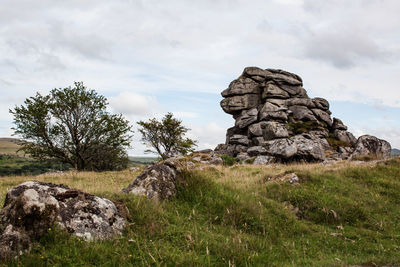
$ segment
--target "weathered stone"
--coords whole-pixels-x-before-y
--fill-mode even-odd
[[[297,135],[291,138],[291,139],[295,144],[297,151],[295,157],[298,160],[304,160],[309,162],[316,161],[324,161],[325,159],[325,154],[323,149],[319,142],[314,139],[313,140],[311,135]]]
[[[161,200],[165,200],[169,199],[175,195],[177,191],[176,186],[176,179],[180,168],[175,165],[180,163],[171,161],[169,162],[163,162],[148,167],[130,184],[126,188],[122,189],[123,193],[145,196],[150,199]]]
[[[337,118],[333,118],[332,129],[337,130],[342,130],[346,131],[347,130],[347,126],[345,126],[341,120]]]
[[[288,100],[284,99],[268,98],[267,100],[266,98],[266,103],[270,103],[273,104],[278,107],[282,108],[286,108],[286,101]]]
[[[277,69],[266,69],[265,72],[265,76],[266,80],[272,80],[276,82],[291,85],[298,86],[302,86],[302,81],[300,77],[299,76],[292,73]]]
[[[230,138],[229,143],[230,144],[235,144],[248,146],[249,144],[249,140],[247,136],[241,135],[234,135]]]
[[[290,96],[290,97],[303,98],[308,98],[306,91],[303,87],[299,86],[288,85],[286,84],[278,83],[278,86],[283,90],[287,92]]]
[[[214,149],[214,153],[218,154],[219,155],[225,155],[234,156],[235,154],[235,145],[225,144],[218,144],[216,148]]]
[[[23,230],[16,228],[11,224],[8,224],[5,228],[3,232],[0,236],[0,259],[8,259],[16,257],[26,253],[30,251],[31,245],[31,239]]]
[[[251,77],[255,78],[254,77],[254,76],[262,78],[263,79],[255,79],[258,80],[262,80],[266,78],[267,72],[264,70],[257,67],[246,67],[243,72],[243,75]]]
[[[253,162],[254,165],[264,165],[268,164],[273,163],[275,162],[275,158],[271,156],[265,155],[260,155],[258,156],[257,156]]]
[[[291,140],[289,139],[275,139],[277,140],[267,141],[266,144],[266,149],[268,153],[269,154],[277,158],[282,159],[288,159],[294,156],[297,152],[296,144]]]
[[[288,137],[288,133],[287,129],[285,125],[275,121],[269,121],[265,123],[264,138],[266,140],[270,140],[280,138],[284,138]]]
[[[29,181],[10,189],[7,193],[3,209],[0,212],[0,258],[7,258],[17,256],[29,250],[31,243],[38,240],[56,224],[67,231],[87,240],[110,238],[121,234],[125,226],[126,220],[121,216],[123,205],[117,206],[112,201],[61,185],[46,183],[35,181]]]
[[[272,82],[268,82],[265,86],[262,93],[262,98],[281,98],[285,99],[290,97],[288,93],[280,88],[274,83]]]
[[[24,212],[31,210],[37,212],[38,210],[46,215],[37,214],[25,217],[37,216],[37,223],[31,223],[20,222],[30,226],[24,226],[27,233],[34,232],[36,236],[44,234],[39,229],[47,230],[52,223],[53,213],[56,218],[55,221],[60,227],[65,229],[69,232],[88,240],[99,239],[106,239],[121,234],[125,226],[125,220],[121,215],[117,207],[112,201],[61,185],[46,183],[35,181],[28,181],[8,191],[6,196],[5,209],[7,205],[21,205],[17,203],[24,203]],[[12,216],[17,216],[17,213],[8,213]],[[15,227],[20,225],[18,223],[14,223]]]
[[[248,160],[246,159],[250,159],[250,156],[246,153],[244,152],[240,152],[236,157],[237,160],[242,161],[242,162]]]
[[[333,123],[331,117],[330,119],[330,115],[326,112],[320,109],[312,109],[313,114],[321,121],[325,123],[326,123],[327,126],[331,127]]]
[[[305,98],[298,98],[297,97],[293,98],[287,99],[285,104],[288,106],[305,106],[309,108],[315,108],[315,104],[314,103],[311,99]]]
[[[253,137],[252,140],[253,145],[258,146],[263,146],[265,143],[265,141],[263,137]]]
[[[266,122],[264,121],[258,123],[250,125],[248,128],[249,132],[252,136],[261,136],[265,135],[263,133],[265,129],[266,125]]]
[[[266,102],[262,108],[259,113],[259,119],[262,120],[268,120],[272,119],[273,120],[277,120],[286,121],[288,117],[286,112],[287,108],[283,107],[278,107],[275,105],[269,102]]]
[[[370,156],[375,157],[379,159],[386,159],[390,157],[391,147],[389,143],[387,141],[376,138],[378,137],[368,135],[364,135],[360,137],[359,137],[355,146],[354,152],[352,153],[351,158],[354,158],[366,156]]]
[[[317,120],[312,111],[307,108],[308,107],[302,106],[291,106],[290,105],[289,110],[293,112],[293,115],[296,120],[305,121],[317,121]]]
[[[257,121],[258,117],[258,112],[257,108],[253,108],[253,109],[243,111],[241,115],[237,120],[236,118],[235,126],[242,129],[243,128],[244,128],[256,121]]]
[[[316,97],[318,98],[313,98],[312,100],[314,103],[316,107],[316,108],[321,109],[326,111],[329,110],[329,103],[326,99],[322,98],[320,98]]]
[[[334,135],[338,140],[351,144],[353,147],[356,144],[357,140],[354,136],[354,135],[347,131],[343,130],[334,130]]]
[[[241,110],[253,108],[258,106],[260,99],[259,95],[255,94],[249,94],[245,95],[228,97],[222,100],[220,104],[222,108],[225,112],[230,114],[234,114]]]
[[[267,151],[264,147],[260,146],[253,146],[247,149],[247,154],[250,156],[254,156],[263,155],[267,153]]]
[[[226,142],[227,146],[222,149],[231,155],[236,156],[247,151],[252,154],[256,155],[259,148],[251,148],[255,146],[264,147],[269,155],[282,162],[295,161],[324,161],[326,153],[330,160],[340,160],[348,157],[351,148],[335,147],[335,151],[326,140],[333,141],[332,138],[354,145],[356,140],[352,134],[347,131],[347,127],[338,119],[331,119],[328,101],[322,98],[310,99],[302,85],[302,81],[299,76],[282,70],[270,69],[265,70],[255,67],[247,67],[239,78],[231,83],[228,89],[221,94],[226,98],[220,103],[225,112],[232,114],[235,121],[235,127],[228,129]]]
[[[235,96],[239,95],[252,94],[259,94],[261,93],[261,89],[259,84],[250,78],[240,77],[240,78],[235,80],[229,85],[228,89],[224,90],[221,94],[223,97]]]

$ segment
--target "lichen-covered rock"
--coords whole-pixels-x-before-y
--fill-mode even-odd
[[[271,156],[276,160],[284,162],[300,160],[311,161],[324,161],[327,154],[330,160],[347,159],[351,153],[367,153],[368,149],[359,147],[360,152],[353,151],[356,145],[356,139],[348,130],[341,120],[331,117],[330,104],[325,98],[309,98],[306,91],[303,87],[302,79],[297,75],[286,71],[273,69],[262,69],[255,67],[246,67],[239,78],[233,81],[221,95],[225,98],[221,102],[221,106],[225,112],[232,114],[235,121],[235,126],[227,130],[225,147],[219,146],[219,151],[233,156],[242,155],[246,152],[255,155],[261,151],[260,146],[267,150],[266,155]],[[387,153],[378,151],[376,154],[381,157]]]
[[[177,181],[177,177],[180,172],[184,168],[181,163],[177,160],[173,159],[169,159],[169,160],[147,167],[132,183],[122,190],[123,193],[145,196],[150,199],[159,200],[165,200],[169,199],[175,195],[177,191],[176,185]]]
[[[6,257],[11,256],[29,248],[28,244],[32,241],[37,240],[47,232],[49,228],[56,224],[70,233],[74,234],[87,240],[100,239],[107,239],[121,234],[125,226],[126,220],[120,215],[120,211],[112,201],[61,185],[46,183],[35,181],[30,181],[21,184],[11,189],[7,193],[5,203],[3,208],[0,212],[0,228],[1,234],[0,243],[9,247],[1,249],[2,257]]]
[[[26,233],[20,229],[16,229],[12,224],[8,224],[2,232],[0,236],[0,259],[4,259],[16,257],[26,253],[30,250],[32,242],[30,237]]]
[[[271,156],[265,155],[260,155],[256,157],[253,162],[254,165],[264,165],[269,164],[275,162],[275,158]]]
[[[351,158],[358,158],[364,156],[370,156],[383,159],[386,159],[390,157],[391,150],[391,146],[390,145],[387,141],[379,139],[376,137],[368,135],[364,135],[360,137],[359,137],[355,146],[354,152],[351,154]]]

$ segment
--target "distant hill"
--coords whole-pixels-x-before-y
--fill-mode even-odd
[[[129,156],[129,160],[134,163],[138,164],[145,165],[151,164],[157,161],[159,159],[156,157],[143,157]]]
[[[391,150],[391,156],[400,156],[400,150],[395,148]]]
[[[17,149],[18,150],[20,146],[19,145],[20,140],[15,138],[0,138],[0,154],[11,154],[9,155],[23,154],[20,152],[21,153],[17,153]]]

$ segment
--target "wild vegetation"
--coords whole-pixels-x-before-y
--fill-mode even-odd
[[[14,133],[22,137],[20,149],[34,159],[43,160],[52,160],[71,165],[78,170],[120,170],[126,168],[129,161],[126,150],[130,145],[132,130],[127,120],[120,114],[112,114],[107,111],[108,102],[105,97],[98,94],[93,90],[87,89],[82,82],[75,82],[73,87],[53,89],[48,95],[42,95],[38,93],[34,96],[26,99],[23,105],[14,108],[9,111],[14,117]]]
[[[0,178],[0,201],[4,200],[6,190],[24,181],[32,179],[55,183],[61,183],[125,203],[129,210],[129,223],[124,235],[114,240],[87,243],[58,229],[49,229],[48,233],[29,254],[4,263],[13,266],[22,265],[39,266],[106,265],[121,266],[164,265],[197,266],[341,266],[351,265],[374,266],[395,266],[400,264],[400,158],[396,158],[377,164],[371,162],[359,164],[346,162],[331,165],[307,164],[279,165],[273,168],[249,165],[220,166],[216,167],[200,166],[194,170],[185,172],[180,178],[177,196],[170,201],[156,202],[142,197],[121,194],[120,190],[131,182],[140,170],[133,173],[128,171],[98,173],[94,172],[67,172],[62,175],[52,174],[33,177],[20,176]],[[293,172],[298,175],[301,184],[294,186],[283,178]]]
[[[144,152],[153,153],[164,159],[165,159],[174,154],[178,153],[185,155],[189,152],[193,152],[197,142],[189,138],[185,137],[186,134],[190,129],[182,125],[182,121],[173,117],[173,113],[167,113],[160,121],[155,118],[151,119],[147,122],[143,121],[136,123],[140,126],[139,131],[142,135],[142,142],[149,148]]]

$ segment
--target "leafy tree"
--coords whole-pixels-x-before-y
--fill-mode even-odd
[[[139,131],[142,135],[142,139],[143,143],[149,147],[153,148],[155,150],[149,149],[145,151],[157,154],[163,159],[165,159],[175,152],[178,152],[184,155],[189,152],[193,151],[193,147],[196,146],[196,141],[188,138],[185,138],[185,134],[190,130],[182,125],[182,121],[174,118],[172,113],[167,113],[160,122],[154,118],[149,120],[148,122],[140,121],[136,123],[140,126]]]
[[[104,170],[121,169],[127,166],[128,159],[126,151],[132,137],[129,122],[120,115],[111,114],[105,110],[108,104],[106,98],[85,87],[82,82],[75,82],[73,87],[54,89],[49,94],[44,96],[39,93],[25,100],[24,104],[9,111],[14,115],[15,127],[13,131],[24,139],[21,150],[35,158],[43,160],[48,159],[55,159],[61,162],[70,164],[78,170]]]

